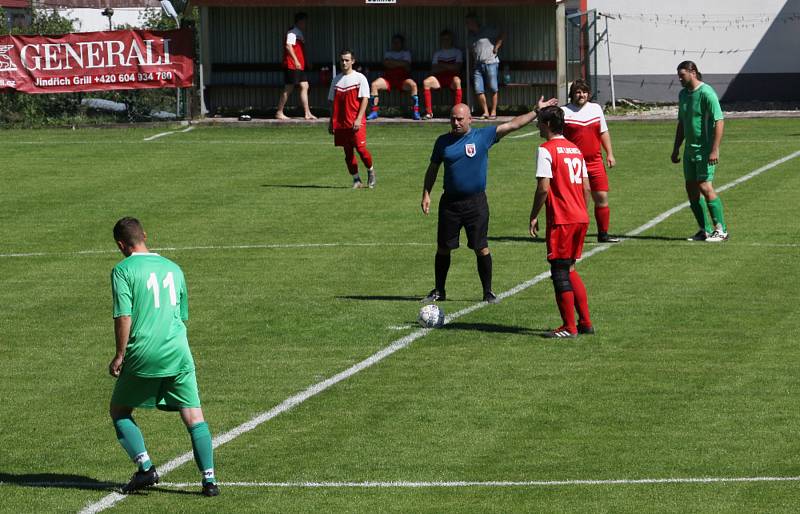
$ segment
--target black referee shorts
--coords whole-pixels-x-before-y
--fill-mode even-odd
[[[452,198],[442,195],[439,206],[438,215],[438,221],[437,244],[441,247],[451,249],[458,249],[461,227],[465,229],[469,249],[478,250],[488,247],[489,206],[485,192],[475,194],[464,197]]]
[[[297,85],[303,82],[308,82],[307,74],[306,74],[305,70],[284,69],[284,85]]]

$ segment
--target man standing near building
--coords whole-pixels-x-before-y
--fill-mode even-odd
[[[113,312],[116,343],[116,354],[109,365],[109,373],[117,379],[111,399],[110,412],[119,442],[139,469],[121,491],[126,494],[157,484],[159,476],[147,452],[142,434],[132,416],[133,408],[157,408],[161,410],[178,411],[190,434],[196,463],[202,475],[202,495],[217,496],[219,492],[215,476],[211,433],[203,415],[196,381],[194,361],[189,347],[184,321],[188,319],[188,303],[186,283],[181,268],[171,261],[147,250],[145,233],[138,219],[125,217],[119,220],[113,230],[114,240],[125,258],[112,269]]]
[[[361,189],[364,185],[359,175],[358,164],[355,152],[357,152],[368,171],[368,188],[375,188],[376,181],[372,157],[366,146],[366,122],[364,118],[369,100],[369,85],[365,76],[353,69],[355,58],[351,50],[342,50],[340,54],[340,67],[342,71],[332,81],[328,98],[332,103],[331,116],[328,129],[330,134],[334,135],[334,145],[343,147],[345,155],[345,161],[349,172],[353,178],[353,189]]]
[[[424,119],[433,119],[431,89],[449,88],[453,91],[454,97],[453,106],[462,102],[462,93],[461,80],[459,73],[463,64],[463,55],[461,50],[453,46],[453,35],[449,30],[445,30],[440,33],[440,49],[433,54],[432,63],[432,75],[423,80],[423,90],[426,113]]]
[[[295,14],[293,27],[286,33],[284,44],[284,57],[283,61],[284,71],[284,89],[281,94],[277,108],[276,119],[283,120],[290,119],[283,112],[289,96],[296,85],[300,87],[300,98],[306,120],[313,120],[318,119],[310,112],[308,96],[309,85],[306,73],[306,58],[304,32],[306,27],[307,13],[300,12]]]
[[[555,98],[545,102],[541,97],[536,109],[500,125],[481,128],[471,128],[472,119],[468,105],[458,104],[452,108],[450,117],[451,131],[438,137],[434,146],[424,181],[421,205],[423,213],[428,215],[430,211],[431,193],[441,164],[444,163],[444,191],[439,203],[437,241],[437,251],[435,257],[435,288],[424,298],[423,302],[442,301],[446,299],[446,280],[451,260],[451,251],[458,248],[461,229],[465,229],[469,248],[475,252],[478,272],[483,292],[483,300],[492,304],[500,302],[492,290],[492,260],[488,245],[489,206],[485,192],[488,172],[488,153],[490,148],[507,134],[523,127],[536,118],[538,109],[556,103]]]
[[[392,37],[390,50],[385,51],[383,62],[384,70],[383,75],[372,82],[371,87],[371,111],[367,119],[373,120],[379,117],[379,91],[401,90],[408,91],[412,100],[412,116],[414,120],[420,120],[418,90],[417,84],[410,76],[412,59],[410,51],[405,49],[405,40],[402,35],[397,34]]]
[[[578,78],[571,84],[569,93],[570,103],[563,107],[565,122],[563,135],[580,149],[586,162],[589,179],[587,184],[594,203],[594,211],[598,233],[598,243],[617,243],[620,239],[609,236],[610,210],[608,203],[609,184],[601,150],[605,150],[608,168],[613,168],[615,164],[611,141],[602,107],[598,104],[591,102],[591,89],[587,81]]]
[[[589,221],[586,207],[583,182],[588,179],[586,165],[578,147],[563,136],[564,112],[557,107],[548,107],[540,111],[539,125],[540,135],[547,141],[538,148],[536,176],[537,186],[530,215],[530,235],[535,238],[539,232],[538,215],[546,205],[546,233],[547,259],[550,264],[557,305],[562,319],[562,326],[542,335],[547,338],[573,338],[579,334],[594,334],[594,329],[590,319],[586,289],[575,267],[576,260],[580,258]],[[579,317],[576,324],[575,313],[576,309]]]
[[[473,60],[473,81],[474,87],[482,113],[481,119],[495,119],[498,101],[498,76],[499,62],[498,53],[503,44],[504,36],[491,26],[481,26],[476,13],[469,13],[466,18],[466,23],[469,34]],[[489,91],[492,96],[490,108],[487,104],[486,91]]]
[[[713,187],[715,168],[719,160],[720,146],[724,129],[723,113],[717,96],[712,87],[702,82],[702,75],[693,61],[685,61],[680,63],[677,69],[679,79],[683,88],[679,94],[679,109],[674,146],[671,158],[673,163],[680,163],[680,145],[686,140],[683,159],[683,166],[686,189],[691,208],[700,230],[688,240],[695,241],[720,242],[726,241],[729,237],[724,217],[723,204]],[[706,207],[710,216],[710,221],[706,211]]]

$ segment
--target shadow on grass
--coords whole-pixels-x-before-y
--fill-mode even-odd
[[[323,185],[309,184],[305,185],[293,184],[262,184],[261,187],[268,188],[279,188],[302,189],[350,189],[352,186],[345,186]]]
[[[421,296],[386,295],[347,295],[345,296],[336,296],[333,298],[348,300],[371,301],[409,301],[420,302]]]
[[[26,474],[18,474],[0,473],[0,483],[11,484],[27,487],[42,488],[59,488],[72,489],[103,490],[114,491],[119,490],[122,484],[113,482],[101,481],[85,476],[79,475],[48,473]]]
[[[492,333],[499,333],[525,335],[538,335],[550,331],[547,329],[531,328],[525,327],[487,323],[476,323],[452,322],[443,326],[441,330],[461,330],[476,331]]]

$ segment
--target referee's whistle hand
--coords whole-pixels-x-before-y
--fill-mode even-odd
[[[121,370],[122,366],[123,358],[118,357],[114,356],[116,357],[110,362],[109,367],[109,372],[111,376],[115,377],[119,377]]]

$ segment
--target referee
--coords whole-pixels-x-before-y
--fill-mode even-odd
[[[461,228],[465,229],[468,247],[476,253],[477,267],[483,290],[483,300],[494,305],[500,301],[492,291],[492,261],[487,238],[489,219],[489,208],[485,192],[488,172],[488,150],[504,136],[525,126],[536,118],[538,109],[557,103],[555,99],[546,101],[541,97],[535,110],[519,116],[503,124],[481,128],[470,128],[472,120],[468,106],[462,103],[452,107],[450,119],[451,131],[438,137],[435,143],[425,177],[421,205],[423,213],[429,215],[432,191],[440,166],[444,162],[444,191],[440,201],[438,215],[437,248],[435,259],[435,288],[421,301],[426,302],[444,301],[446,297],[445,284],[451,260],[451,251],[458,248]]]

